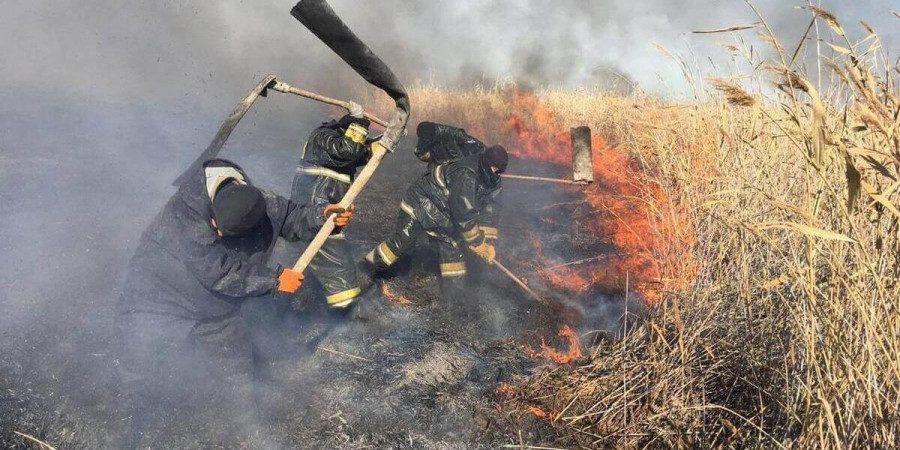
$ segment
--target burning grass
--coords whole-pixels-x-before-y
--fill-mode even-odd
[[[574,218],[614,245],[621,256],[586,267],[567,266],[547,273],[551,285],[578,291],[602,283],[624,285],[623,274],[655,305],[648,317],[617,342],[601,342],[573,365],[548,368],[503,389],[504,409],[554,417],[552,430],[571,444],[587,447],[858,447],[895,448],[900,445],[900,282],[900,126],[900,67],[886,57],[877,35],[867,27],[864,41],[851,44],[836,18],[816,10],[811,12],[827,24],[820,32],[833,34],[833,60],[823,57],[823,83],[814,82],[794,67],[773,34],[766,37],[777,57],[766,65],[739,40],[746,67],[763,70],[743,82],[716,80],[713,84],[726,98],[678,106],[640,95],[623,98],[590,91],[525,93],[507,89],[447,92],[424,86],[412,92],[419,117],[459,124],[489,142],[502,142],[518,156],[563,164],[569,163],[555,149],[563,145],[562,132],[570,126],[589,125],[596,132],[597,183],[583,193],[592,213]],[[541,264],[556,263],[544,252]]]
[[[657,175],[625,149],[608,145],[604,137],[611,125],[603,114],[618,108],[631,107],[647,99],[619,99],[629,105],[612,103],[596,93],[525,92],[514,86],[489,90],[447,91],[421,85],[410,93],[417,106],[413,122],[422,118],[461,126],[487,143],[501,143],[517,158],[551,164],[558,167],[559,177],[571,176],[572,154],[569,128],[588,124],[593,129],[592,146],[596,182],[586,187],[560,187],[545,185],[538,188],[568,189],[582,198],[576,216],[566,222],[549,216],[545,219],[552,227],[572,233],[577,229],[588,236],[578,244],[583,247],[605,244],[614,248],[614,252],[574,263],[567,259],[568,253],[546,249],[539,235],[530,234],[534,259],[528,267],[554,290],[578,296],[595,291],[622,293],[628,290],[640,293],[647,302],[655,303],[668,282],[683,288],[694,274],[693,263],[685,249],[693,246],[693,234],[676,202],[669,202],[666,191],[652,178]]]

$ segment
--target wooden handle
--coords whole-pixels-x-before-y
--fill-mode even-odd
[[[331,98],[313,92],[300,89],[279,81],[276,81],[271,89],[284,93],[289,93],[311,99],[324,103],[340,107],[349,110],[350,102]],[[372,122],[386,128],[389,123],[365,111],[364,116]]]
[[[550,182],[562,184],[566,184],[583,186],[589,184],[586,182],[553,178],[543,177],[529,176],[509,174],[501,174],[501,177],[505,178],[514,179],[533,181],[546,182]]]
[[[500,270],[511,279],[536,300],[541,303],[546,303],[546,301],[535,292],[531,289],[518,277],[509,270],[502,264],[499,261],[495,260],[492,264]]]
[[[347,208],[352,205],[356,198],[373,175],[379,165],[386,154],[387,150],[379,141],[373,145],[373,150],[371,158],[358,175],[343,198],[338,204],[343,208]],[[312,260],[316,254],[331,234],[335,227],[334,220],[337,214],[333,214],[327,218],[323,226],[318,232],[311,243],[307,247],[294,266],[293,271],[303,272]]]

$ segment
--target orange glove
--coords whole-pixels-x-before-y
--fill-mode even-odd
[[[289,293],[293,294],[298,290],[302,283],[304,276],[301,272],[297,272],[287,268],[284,268],[278,277],[278,281],[277,290],[280,292]]]
[[[326,219],[332,214],[337,214],[334,221],[337,227],[342,227],[347,225],[352,216],[353,212],[353,205],[346,209],[343,208],[336,204],[330,204],[324,209],[323,214]]]

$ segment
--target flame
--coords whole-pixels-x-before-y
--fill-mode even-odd
[[[536,417],[546,420],[552,427],[558,417],[558,413],[552,411],[548,413],[539,407],[531,405],[527,406],[527,410]]]
[[[537,417],[542,418],[547,418],[547,414],[540,408],[535,406],[528,406],[527,408],[529,412],[530,412]]]
[[[386,283],[383,283],[381,287],[382,287],[382,293],[389,301],[403,305],[408,305],[412,303],[407,297],[395,293],[390,289]]]
[[[504,395],[508,394],[512,392],[512,388],[511,387],[508,383],[502,382],[498,384],[497,393],[499,394]]]
[[[677,211],[660,212],[654,205],[668,205],[665,192],[657,184],[650,181],[639,165],[620,149],[609,147],[601,136],[594,134],[592,138],[593,166],[596,181],[590,186],[577,189],[593,213],[577,220],[573,226],[587,231],[599,241],[612,243],[617,252],[577,264],[554,260],[546,255],[538,235],[532,233],[530,239],[536,255],[537,274],[554,288],[573,294],[582,294],[594,288],[615,292],[638,291],[648,303],[655,303],[660,299],[663,279],[679,281],[682,287],[695,271],[686,250],[693,241],[685,217]],[[572,157],[570,134],[560,124],[556,114],[534,94],[512,89],[509,93],[510,115],[504,122],[504,129],[497,138],[515,156],[527,159],[571,167]],[[542,218],[542,223],[553,223],[553,218]]]
[[[577,229],[593,238],[593,244],[609,244],[615,251],[577,262],[566,260],[540,245],[541,239],[534,233],[530,240],[536,256],[520,264],[529,265],[550,288],[576,296],[598,291],[614,294],[638,292],[640,298],[651,304],[659,301],[664,290],[685,288],[697,272],[690,252],[695,240],[686,216],[653,179],[654,175],[646,170],[623,149],[610,146],[598,133],[591,135],[595,183],[588,186],[565,188],[580,196],[584,204],[578,217],[564,220],[548,215],[539,220],[557,230]],[[475,90],[449,91],[434,87],[421,87],[415,94],[419,118],[461,126],[488,144],[499,143],[518,158],[560,166],[560,173],[571,173],[572,155],[569,126],[590,125],[597,131],[599,118],[584,114],[576,122],[570,119],[577,115],[566,112],[564,121],[558,105],[538,95],[515,88],[486,91]],[[384,103],[384,110],[389,111],[392,105]]]
[[[541,336],[541,351],[537,352],[526,346],[526,348],[529,352],[529,356],[534,359],[543,358],[549,359],[559,364],[567,364],[574,360],[583,356],[581,350],[578,336],[567,324],[558,331],[558,336],[566,338],[569,344],[569,350],[565,352],[560,351],[547,344],[545,339]]]

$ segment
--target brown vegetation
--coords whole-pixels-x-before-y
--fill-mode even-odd
[[[557,434],[582,447],[698,446],[900,447],[900,241],[898,231],[900,184],[900,68],[888,60],[872,28],[862,42],[852,44],[835,16],[813,9],[837,42],[823,48],[821,81],[809,79],[768,30],[763,32],[777,55],[764,66],[740,46],[729,46],[760,70],[741,80],[712,80],[712,86],[724,92],[726,100],[680,105],[641,95],[618,97],[590,91],[541,91],[534,96],[533,117],[551,116],[559,128],[587,124],[622,152],[643,172],[640,196],[652,223],[677,215],[676,229],[649,237],[670,239],[651,248],[657,260],[692,260],[688,284],[663,284],[660,301],[649,316],[620,340],[602,343],[571,365],[552,368],[512,384],[504,396],[513,410],[546,412]],[[499,88],[453,92],[422,86],[412,92],[417,117],[460,124],[491,142],[509,142],[507,121],[525,106],[511,90]],[[685,277],[683,267],[661,265],[660,279]]]

